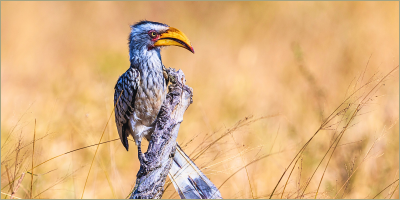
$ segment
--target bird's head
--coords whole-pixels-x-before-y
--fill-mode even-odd
[[[182,47],[194,53],[194,50],[185,34],[177,29],[162,23],[147,21],[141,21],[131,26],[131,32],[129,38],[130,58],[131,56],[131,61],[136,54],[143,54],[155,52],[159,52],[160,48],[164,46],[177,46]]]

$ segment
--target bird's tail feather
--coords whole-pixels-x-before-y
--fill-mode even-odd
[[[222,199],[221,195],[219,191],[215,185],[206,177],[194,163],[183,151],[177,143],[176,151],[173,160],[172,166],[169,172],[169,176],[175,188],[179,194],[182,199]]]

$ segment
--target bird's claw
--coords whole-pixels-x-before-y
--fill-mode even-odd
[[[176,75],[176,70],[173,68],[166,68],[163,64],[163,75],[165,79],[173,84],[175,84],[177,80],[175,79],[177,78]]]
[[[148,161],[141,149],[141,141],[138,141],[138,157],[141,164],[141,165],[144,164],[142,165],[147,165]]]

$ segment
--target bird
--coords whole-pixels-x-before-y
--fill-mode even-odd
[[[176,46],[181,47],[193,53],[194,49],[186,35],[178,29],[171,27],[166,24],[152,21],[142,20],[131,26],[131,31],[128,38],[130,65],[126,72],[120,76],[114,88],[115,121],[120,139],[127,152],[129,149],[128,136],[132,136],[138,149],[138,154],[139,160],[144,159],[144,155],[141,151],[141,142],[143,138],[150,140],[152,132],[154,131],[156,118],[165,99],[167,92],[168,79],[165,75],[165,66],[163,65],[160,52],[162,47],[171,46]],[[170,172],[174,177],[173,183],[179,194],[183,198],[209,198],[207,197],[219,198],[220,194],[218,190],[210,180],[205,176],[188,156],[183,151],[178,144]]]

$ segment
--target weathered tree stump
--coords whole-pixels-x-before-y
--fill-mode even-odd
[[[176,71],[170,68],[167,72],[169,80],[172,84],[168,87],[169,91],[158,115],[155,128],[152,134],[147,151],[144,155],[145,157],[144,161],[140,163],[141,165],[138,173],[135,187],[130,197],[132,199],[157,199],[161,198],[165,181],[172,164],[174,155],[176,148],[176,140],[181,122],[183,121],[183,114],[192,102],[192,89],[185,85],[185,76],[181,70]]]

